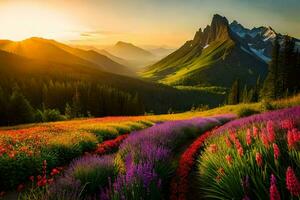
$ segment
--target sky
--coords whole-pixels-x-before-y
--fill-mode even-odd
[[[295,37],[300,38],[300,0],[0,0],[0,39],[22,40],[33,36],[54,39],[59,41],[76,45],[95,46],[95,47],[102,46],[111,45],[119,41],[124,41],[133,43],[140,46],[157,47],[179,47],[186,41],[192,39],[195,33],[200,27],[204,28],[208,24],[210,24],[213,14],[217,13],[227,17],[230,22],[235,20],[247,27],[262,26],[271,26],[274,30],[283,34],[288,34]]]

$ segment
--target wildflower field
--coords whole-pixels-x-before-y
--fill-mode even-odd
[[[14,130],[4,130],[0,131],[0,186],[1,190],[6,190],[16,188],[18,184],[22,183],[27,181],[29,176],[33,175],[40,174],[42,169],[41,167],[44,160],[47,160],[49,169],[67,165],[73,159],[81,155],[85,152],[90,152],[96,150],[100,154],[101,148],[99,144],[106,140],[109,140],[131,131],[146,128],[154,123],[149,120],[141,120],[138,118],[129,119],[123,118],[115,118],[114,120],[107,118],[108,119],[81,120],[66,122],[50,123],[32,127]],[[112,148],[107,142],[104,148]]]
[[[49,167],[48,161],[42,164],[40,176],[32,177],[32,187],[20,194],[19,199],[125,199],[156,199],[167,198],[168,194],[168,186],[178,164],[177,159],[178,153],[182,147],[207,130],[233,119],[236,115],[223,115],[219,116],[206,118],[195,118],[188,120],[180,120],[158,123],[149,128],[131,133],[122,135],[102,143],[98,144],[95,150],[73,160],[70,165],[63,170],[62,175],[58,175],[62,169],[55,168],[49,171],[50,174],[46,172]],[[118,151],[114,154],[104,155],[105,154],[111,153],[111,149],[115,148],[121,143]],[[43,179],[45,184],[41,183]]]
[[[176,114],[129,117],[108,117],[26,125],[0,129],[0,199],[12,195],[13,199],[62,199],[66,200],[87,199],[131,199],[135,200],[174,199],[239,199],[299,199],[300,189],[299,176],[300,157],[299,148],[300,107],[293,107],[298,101],[299,97],[286,101],[272,102],[272,108],[291,107],[274,111],[267,111],[263,109],[263,104],[254,104],[249,107],[264,113],[236,119],[240,109],[244,109],[242,105],[204,111],[198,111]],[[219,114],[232,112],[236,114]]]
[[[206,141],[204,150],[200,152],[197,163],[197,179],[198,181],[197,190],[200,196],[206,199],[269,199],[273,200],[284,199],[299,199],[300,197],[300,134],[299,130],[300,120],[300,107],[295,107],[253,116],[232,121],[214,131],[211,137]]]

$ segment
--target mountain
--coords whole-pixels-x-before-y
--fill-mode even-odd
[[[148,68],[140,74],[145,78],[167,84],[172,85],[197,86],[220,86],[229,87],[236,78],[241,80],[242,84],[250,85],[254,85],[258,77],[265,78],[272,48],[272,43],[276,35],[281,36],[274,31],[271,27],[262,27],[250,29],[245,28],[234,20],[230,25],[226,18],[216,14],[213,17],[211,24],[207,26],[202,30],[201,28],[196,33],[193,40],[187,41],[184,45],[174,52]]]
[[[68,90],[69,86],[73,84],[95,85],[93,87],[115,88],[120,92],[120,96],[124,92],[129,93],[134,96],[137,95],[142,102],[147,112],[161,113],[165,113],[171,108],[176,111],[183,111],[188,110],[194,105],[203,105],[218,106],[224,99],[223,95],[216,94],[208,92],[181,90],[165,85],[143,80],[137,78],[119,75],[104,71],[97,67],[91,67],[80,64],[52,62],[48,60],[35,59],[29,58],[0,50],[0,90],[11,91],[14,85],[17,84],[24,89],[25,87],[28,92],[24,94],[30,101],[34,105],[43,100],[41,99],[45,91],[53,100],[58,99],[64,105],[73,99],[65,99],[61,97],[64,95],[51,95],[54,94],[60,94],[59,91],[68,91],[66,95],[70,95]],[[90,90],[85,92],[92,95],[94,91]],[[103,98],[99,95],[99,101]],[[116,101],[116,99],[111,99],[111,101]],[[87,102],[85,106],[90,106]],[[45,87],[50,89],[45,90]]]
[[[118,63],[105,56],[100,54],[95,51],[91,50],[84,50],[76,48],[71,47],[67,45],[57,42],[53,40],[49,40],[41,38],[32,38],[17,42],[6,40],[0,40],[0,49],[9,52],[25,57],[44,61],[48,61],[66,64],[75,65],[79,64],[84,66],[95,67],[105,71],[117,74],[132,76],[134,76],[134,74],[129,68]]]
[[[159,58],[162,58],[170,54],[175,51],[175,49],[161,47],[157,48],[151,48],[147,50],[150,52],[154,55]]]
[[[113,46],[106,49],[105,50],[111,54],[118,57],[128,61],[129,62],[135,67],[143,67],[149,64],[153,64],[157,59],[155,55],[154,55],[150,52],[146,50],[136,46],[130,43],[119,41]]]
[[[134,64],[129,61],[122,58],[116,56],[108,52],[107,50],[103,49],[93,49],[96,51],[101,54],[106,56],[112,60],[123,65],[127,66],[131,68],[132,67],[134,67]]]

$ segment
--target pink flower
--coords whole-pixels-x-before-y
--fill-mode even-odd
[[[297,129],[294,128],[294,129],[288,131],[287,136],[288,147],[290,148],[290,149],[295,147],[296,143],[299,142],[300,138],[300,134]]]
[[[279,157],[280,155],[280,150],[278,146],[276,145],[278,144],[273,143],[274,159],[275,157],[276,161]]]
[[[256,162],[259,167],[261,167],[263,163],[262,155],[258,152],[256,154]]]
[[[281,123],[281,127],[284,129],[290,130],[294,128],[294,124],[293,120],[289,119],[285,119],[287,120],[283,120]]]
[[[253,137],[256,138],[258,137],[258,128],[254,126],[253,127]]]
[[[240,157],[242,157],[244,153],[243,148],[241,147],[238,148],[238,153]]]
[[[248,146],[251,145],[251,131],[248,127],[246,134],[246,142]]]
[[[261,135],[261,139],[263,144],[266,148],[269,148],[269,140],[263,128]]]
[[[295,196],[299,196],[300,194],[300,184],[293,169],[289,166],[286,172],[286,184],[287,188],[291,194],[291,195]]]
[[[280,200],[280,198],[281,200],[280,195],[275,184],[272,184],[270,188],[270,200]]]
[[[276,178],[272,173],[271,177],[271,181],[270,192],[270,200],[279,200],[281,199],[280,196],[279,192],[276,186]]]
[[[273,143],[275,140],[275,136],[274,125],[273,121],[269,121],[267,122],[267,126],[268,138],[271,143]]]

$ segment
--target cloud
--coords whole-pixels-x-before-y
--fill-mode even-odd
[[[80,36],[85,37],[89,37],[102,36],[106,36],[119,35],[124,33],[119,32],[107,31],[97,30],[95,31],[90,31],[82,32],[81,31]]]

